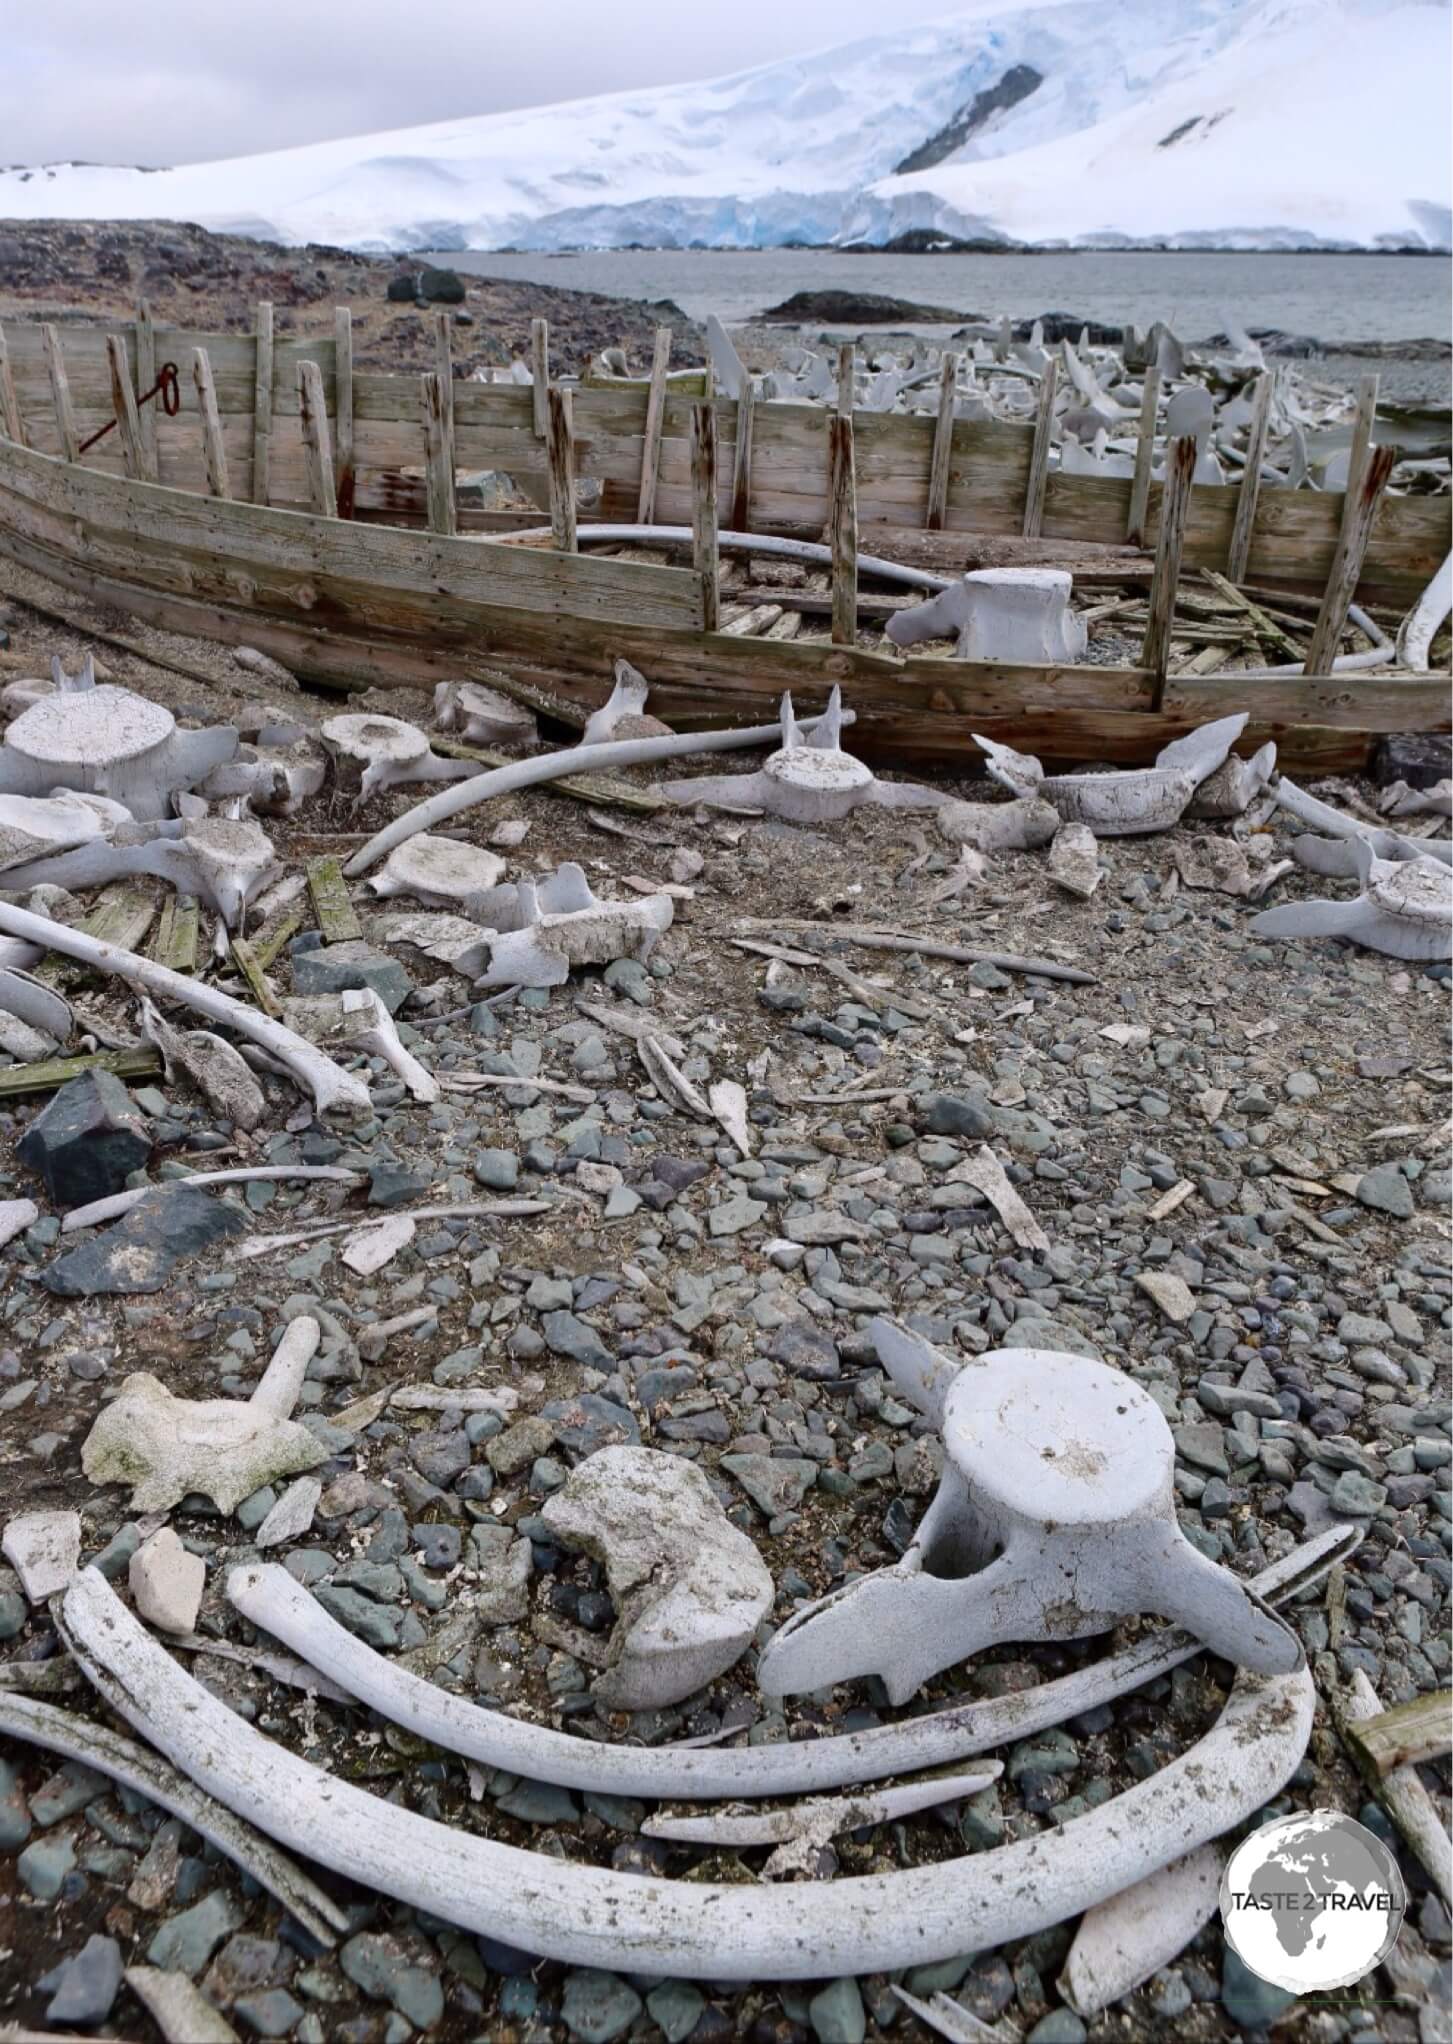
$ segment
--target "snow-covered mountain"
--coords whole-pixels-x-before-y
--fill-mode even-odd
[[[618,94],[161,171],[68,164],[0,172],[0,218],[175,218],[289,243],[311,240],[365,249],[696,245],[722,247],[858,240],[879,244],[915,227],[971,239],[1090,245],[1449,248],[1453,233],[1449,186],[1449,0],[995,0],[968,0],[947,18],[697,84]]]

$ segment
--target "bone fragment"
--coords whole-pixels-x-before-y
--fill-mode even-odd
[[[280,1164],[275,1166],[241,1167],[187,1174],[185,1182],[199,1186],[265,1181],[323,1181],[354,1185],[363,1182],[360,1173],[337,1166],[309,1166]],[[125,1214],[156,1187],[143,1186],[126,1190],[70,1211],[61,1220],[62,1233],[95,1226]]]
[[[434,718],[437,728],[455,733],[463,742],[475,744],[530,743],[538,736],[535,713],[501,692],[471,681],[439,683],[434,690]]]
[[[1453,1909],[1453,1842],[1434,1802],[1413,1764],[1396,1767],[1384,1776],[1369,1762],[1355,1737],[1344,1740],[1370,1787],[1424,1867],[1446,1909]],[[1334,1713],[1341,1722],[1356,1725],[1381,1715],[1384,1709],[1367,1675],[1355,1668],[1346,1687],[1334,1704]]]
[[[889,1822],[981,1792],[1001,1777],[1003,1763],[991,1762],[971,1773],[942,1775],[843,1797],[815,1798],[783,1808],[763,1809],[727,1804],[705,1813],[682,1816],[658,1813],[642,1822],[642,1835],[681,1842],[745,1849],[802,1839],[821,1844],[832,1837],[870,1825]]]
[[[711,1111],[744,1158],[753,1156],[753,1147],[747,1115],[748,1102],[745,1090],[736,1081],[724,1080],[712,1084],[708,1090],[708,1100]]]
[[[81,1531],[80,1517],[72,1511],[46,1509],[13,1516],[6,1525],[0,1549],[13,1568],[30,1603],[39,1605],[66,1586],[74,1575],[79,1559]]]
[[[1009,1180],[1000,1162],[987,1145],[981,1145],[976,1153],[952,1168],[946,1175],[946,1183],[967,1183],[983,1194],[999,1215],[1015,1243],[1022,1248],[1046,1251],[1051,1247],[1048,1237]]]
[[[695,1085],[666,1053],[656,1038],[649,1034],[642,1034],[637,1040],[637,1050],[642,1064],[656,1089],[668,1103],[674,1103],[701,1120],[710,1121],[715,1110]]]
[[[1082,2017],[1088,2018],[1119,2001],[1178,1956],[1216,1912],[1225,1852],[1210,1842],[1143,1881],[1093,1907],[1082,1919],[1058,1982],[1063,1999]]]
[[[1091,830],[1083,823],[1062,823],[1056,833],[1051,848],[1048,862],[1050,874],[1057,884],[1080,899],[1091,899],[1103,876],[1098,860],[1098,844]]]
[[[239,1053],[215,1033],[202,1030],[180,1031],[165,1021],[144,994],[140,1003],[142,1036],[159,1050],[169,1082],[178,1068],[195,1084],[209,1104],[234,1125],[248,1132],[258,1127],[266,1106],[261,1086]]]
[[[124,1975],[126,1983],[155,2022],[167,2044],[238,2044],[237,2032],[184,1972],[159,1969],[148,1965],[129,1966]]]
[[[349,1238],[340,1252],[343,1262],[358,1275],[369,1276],[383,1268],[413,1240],[416,1233],[416,1223],[408,1215],[392,1215],[361,1229]]]
[[[429,1103],[439,1098],[439,1084],[402,1044],[386,1004],[372,988],[356,988],[334,995],[295,997],[284,1003],[284,1017],[288,1026],[316,1040],[329,1041],[378,1056],[395,1072],[416,1099]]]

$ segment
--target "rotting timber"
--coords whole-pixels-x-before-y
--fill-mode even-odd
[[[1019,534],[1028,497],[1042,498],[1038,544],[1083,585],[1148,584],[1154,631],[1144,666],[1011,665],[871,651],[854,643],[752,638],[713,628],[724,520],[745,510],[750,532],[832,540],[835,621],[852,615],[858,568],[847,519],[882,553],[923,560],[938,433],[934,418],[756,402],[739,463],[740,401],[652,394],[645,383],[574,388],[541,407],[531,386],[452,382],[446,406],[417,377],[353,372],[346,310],[329,338],[273,338],[270,316],[249,337],[135,326],[120,334],[7,322],[0,330],[0,553],[57,583],[171,630],[261,648],[306,678],[340,687],[421,685],[490,672],[577,720],[606,700],[620,656],[650,677],[654,713],[689,729],[758,720],[784,688],[810,710],[840,684],[857,715],[855,749],[878,762],[922,768],[978,760],[975,733],[1058,762],[1148,763],[1169,740],[1233,708],[1250,710],[1244,748],[1275,739],[1284,765],[1302,773],[1362,767],[1379,733],[1448,728],[1447,678],[1334,673],[1251,676],[1170,671],[1166,656],[1178,577],[1228,563],[1241,488],[1184,482],[1167,450],[1168,485],[1150,486],[1146,552],[1126,549],[1131,483],[1058,473],[1038,474],[1034,429],[995,421],[953,421],[942,519],[931,536],[934,565],[952,573],[1000,542],[1021,562],[1042,558]],[[1449,498],[1390,496],[1374,449],[1351,494],[1262,489],[1252,517],[1247,583],[1323,600],[1315,644],[1334,644],[1351,600],[1410,608],[1449,552]],[[580,551],[574,485],[597,483],[596,516],[633,519],[649,471],[657,520],[691,528],[681,567]],[[554,515],[542,541],[539,514],[480,513],[458,499],[458,472],[502,468]],[[160,349],[185,367],[178,416],[137,409],[138,364]],[[78,459],[78,443],[114,416],[120,428]]]

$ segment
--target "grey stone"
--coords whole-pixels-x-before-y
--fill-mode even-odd
[[[398,960],[388,954],[376,952],[363,940],[351,940],[291,954],[294,991],[303,996],[332,995],[354,989],[367,989],[377,993],[391,1015],[397,1012],[412,990],[412,980]]]
[[[17,1864],[17,1874],[24,1888],[38,1900],[51,1901],[56,1899],[67,1875],[75,1865],[75,1842],[69,1833],[58,1833],[36,1839],[21,1852]]]
[[[542,1320],[542,1329],[546,1343],[553,1353],[595,1368],[610,1370],[614,1360],[593,1328],[570,1311],[561,1310],[546,1313]]]
[[[572,2037],[581,2040],[581,2044],[607,2044],[626,2030],[642,2012],[643,2004],[639,1995],[616,1974],[592,1970],[578,1970],[567,1975],[560,2005],[561,2019]]]
[[[147,1949],[147,1962],[164,1970],[180,1971],[192,1979],[198,1975],[221,1943],[241,1925],[241,1913],[226,1893],[215,1889],[193,1906],[170,1918],[159,1928]]]
[[[495,1148],[477,1152],[473,1161],[474,1174],[479,1183],[490,1190],[511,1191],[517,1186],[519,1171],[519,1157],[515,1151]]]
[[[319,1602],[332,1617],[375,1649],[382,1651],[396,1648],[400,1643],[402,1623],[401,1614],[350,1588],[325,1584],[318,1587],[315,1593]]]
[[[1348,1516],[1361,1517],[1374,1515],[1389,1500],[1387,1487],[1354,1470],[1345,1470],[1338,1478],[1330,1497],[1332,1511]]]
[[[153,1148],[146,1122],[119,1079],[109,1071],[95,1070],[66,1082],[34,1118],[17,1145],[17,1156],[42,1178],[52,1204],[67,1210],[123,1190],[130,1173],[144,1166]]]
[[[992,1109],[986,1100],[943,1092],[931,1092],[919,1097],[915,1105],[921,1126],[934,1134],[980,1140],[994,1132]]]
[[[1364,1173],[1356,1186],[1356,1198],[1364,1206],[1400,1219],[1410,1219],[1415,1211],[1412,1190],[1406,1177],[1394,1165],[1383,1165]]]
[[[857,1981],[849,1976],[832,1981],[812,1997],[808,2005],[808,2019],[819,2044],[862,2044],[866,2036],[866,2017]]]
[[[119,1945],[114,1939],[94,1933],[80,1952],[55,1969],[37,1984],[54,1995],[46,2011],[46,2024],[55,2027],[90,2027],[106,2020],[120,1987],[124,1967]]]
[[[701,1993],[691,1982],[668,1979],[652,1989],[646,1997],[646,2009],[651,2019],[662,2032],[667,2044],[684,2044],[705,2011],[707,2005]]]
[[[427,2030],[442,2019],[444,2008],[443,1988],[436,1974],[413,1962],[399,1941],[386,1935],[363,1933],[345,1942],[338,1955],[344,1974],[373,1999],[386,2001],[417,2028]]]
[[[637,1421],[627,1408],[596,1392],[587,1392],[571,1399],[550,1401],[542,1408],[541,1417],[552,1424],[556,1442],[578,1460],[603,1448],[621,1443],[639,1443],[640,1433]]]
[[[245,1213],[225,1200],[182,1182],[148,1192],[120,1221],[54,1262],[43,1275],[47,1289],[61,1296],[76,1297],[157,1292],[164,1287],[179,1261],[247,1231]]]
[[[813,1461],[796,1458],[779,1458],[763,1454],[751,1453],[722,1456],[720,1466],[734,1476],[761,1511],[770,1519],[799,1508],[806,1491],[816,1482],[817,1466]]]
[[[1245,2030],[1262,2033],[1298,1998],[1294,1994],[1275,1986],[1249,1970],[1229,1946],[1224,1947],[1221,1992],[1221,2000],[1228,2016]]]

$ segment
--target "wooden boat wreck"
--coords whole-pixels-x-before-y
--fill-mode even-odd
[[[454,381],[441,317],[436,370],[421,377],[355,372],[346,309],[329,338],[275,337],[268,306],[250,336],[154,327],[145,314],[122,331],[7,322],[0,329],[0,554],[54,582],[168,629],[261,648],[307,679],[342,688],[500,677],[576,719],[605,701],[620,656],[649,676],[655,713],[690,729],[764,718],[783,689],[812,709],[839,683],[857,715],[853,750],[891,765],[961,769],[979,758],[975,732],[1058,762],[1148,763],[1171,738],[1230,710],[1249,709],[1246,749],[1272,738],[1293,770],[1358,769],[1381,733],[1449,728],[1446,677],[1331,671],[1353,600],[1405,609],[1419,597],[1450,549],[1450,498],[1387,495],[1391,450],[1373,448],[1368,415],[1348,493],[1260,489],[1254,460],[1242,485],[1192,485],[1192,441],[1168,448],[1164,483],[1151,480],[1151,434],[1128,481],[1051,472],[1045,406],[1034,426],[955,418],[948,402],[935,418],[684,394],[659,346],[651,380],[564,388],[551,381],[540,321],[531,384]],[[880,555],[958,573],[1001,545],[1020,561],[1053,558],[1085,586],[1149,590],[1149,624],[1136,665],[1008,665],[865,649],[857,643],[861,533]],[[1200,568],[1315,610],[1311,672],[1254,676],[1171,669],[1177,584]],[[739,532],[829,540],[832,638],[766,639],[722,628],[719,568]],[[577,502],[580,482],[598,484],[592,515],[683,528],[668,545],[680,566],[593,553]],[[544,535],[537,515],[472,509],[455,485],[460,471],[503,469],[552,513]]]

